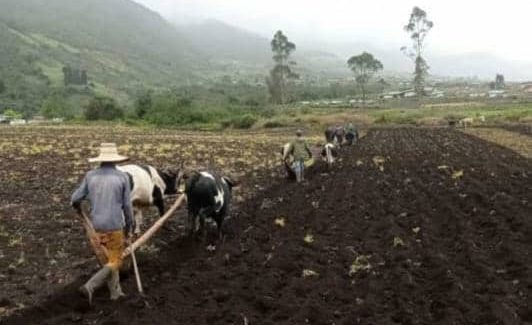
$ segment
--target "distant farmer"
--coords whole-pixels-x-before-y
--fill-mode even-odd
[[[337,143],[340,147],[343,143],[344,138],[345,134],[345,130],[344,127],[339,124],[336,125],[335,135],[337,142]]]
[[[292,167],[296,176],[296,181],[299,183],[304,180],[304,172],[305,166],[304,161],[312,157],[312,153],[306,141],[302,136],[302,130],[297,130],[296,134],[296,138],[291,144],[291,150],[293,157],[293,163]]]
[[[130,197],[130,183],[126,174],[116,169],[115,164],[129,159],[127,157],[119,155],[115,143],[101,143],[99,157],[89,159],[89,162],[100,162],[100,167],[88,172],[80,186],[73,194],[71,200],[72,206],[81,214],[81,202],[84,198],[88,198],[90,205],[90,220],[96,233],[96,249],[102,253],[96,254],[102,267],[97,273],[93,275],[87,283],[80,287],[80,290],[92,304],[92,294],[106,281],[110,292],[110,299],[115,300],[124,295],[120,285],[119,270],[122,264],[122,254],[125,248],[125,238],[129,238],[134,226],[132,208]]]
[[[326,144],[327,143],[333,143],[334,139],[335,139],[336,131],[336,127],[332,126],[329,126],[325,131]]]
[[[358,132],[356,128],[354,126],[352,122],[348,122],[350,123],[346,126],[346,140],[348,144],[348,145],[352,145],[354,141],[357,141],[358,139]]]

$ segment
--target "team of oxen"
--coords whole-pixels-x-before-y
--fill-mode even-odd
[[[178,170],[167,169],[163,170],[147,165],[128,164],[117,167],[129,176],[131,190],[131,198],[134,212],[135,224],[135,234],[140,234],[143,224],[143,210],[153,206],[157,208],[160,216],[164,215],[165,209],[164,198],[178,193],[181,181],[184,181],[185,187],[184,191],[187,197],[188,210],[187,227],[189,234],[201,233],[205,234],[205,219],[211,219],[216,223],[219,237],[222,237],[222,226],[224,219],[229,211],[233,187],[237,185],[236,182],[227,177],[211,171],[200,171],[184,172],[182,165]]]
[[[327,164],[328,168],[332,168],[333,165],[338,157],[340,147],[345,145],[352,146],[359,138],[359,132],[351,125],[350,129],[339,125],[327,127],[324,133],[325,137],[325,144],[322,145],[320,149],[320,155],[322,160]],[[296,179],[295,174],[293,169],[290,151],[291,145],[290,143],[286,143],[282,148],[281,155],[282,153],[282,160],[286,173],[288,179]],[[310,160],[315,160],[312,156]]]
[[[155,205],[161,217],[165,211],[164,198],[178,193],[181,182],[184,182],[184,192],[187,197],[188,216],[186,225],[189,235],[200,234],[206,234],[205,223],[208,218],[216,223],[219,238],[223,237],[222,229],[223,223],[230,210],[232,197],[232,189],[239,184],[231,178],[212,171],[199,171],[185,172],[182,166],[176,170],[168,169],[163,170],[147,165],[128,164],[117,167],[129,176],[132,202],[136,226],[135,233],[140,234],[143,227],[143,211]],[[343,145],[350,145],[359,138],[357,132],[348,132],[340,126],[326,128],[325,135],[326,142],[321,151],[322,158],[331,168],[338,154],[338,148]],[[283,162],[289,174],[293,173],[288,162],[289,155],[286,144],[282,150]]]

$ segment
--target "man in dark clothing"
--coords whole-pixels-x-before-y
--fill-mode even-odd
[[[333,143],[333,142],[335,138],[336,132],[336,128],[333,126],[331,126],[327,128],[325,132],[326,143]]]
[[[354,141],[357,141],[358,139],[358,132],[354,126],[352,122],[351,122],[347,125],[346,130],[346,140],[348,144],[348,145],[352,145]]]
[[[296,175],[296,181],[299,183],[304,180],[305,160],[312,158],[312,153],[306,141],[302,136],[302,131],[297,129],[296,135],[296,139],[290,143],[291,148],[290,152],[292,153],[294,159],[292,167]]]
[[[343,144],[345,134],[345,130],[344,127],[339,124],[337,124],[335,132],[336,142],[337,140],[337,145],[340,146]]]

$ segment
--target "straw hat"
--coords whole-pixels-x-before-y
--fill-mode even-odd
[[[121,162],[125,161],[129,159],[127,156],[123,156],[118,154],[118,151],[115,143],[102,143],[100,146],[100,153],[98,157],[92,158],[87,159],[90,163],[97,162]]]

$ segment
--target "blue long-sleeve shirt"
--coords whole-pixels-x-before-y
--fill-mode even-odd
[[[72,204],[79,203],[85,198],[89,199],[91,209],[90,211],[91,221],[96,231],[103,232],[115,231],[125,229],[129,232],[133,226],[133,218],[132,205],[130,199],[130,185],[129,180],[126,174],[118,170],[113,165],[105,166],[105,165],[88,172],[79,188],[73,194],[71,200]]]

